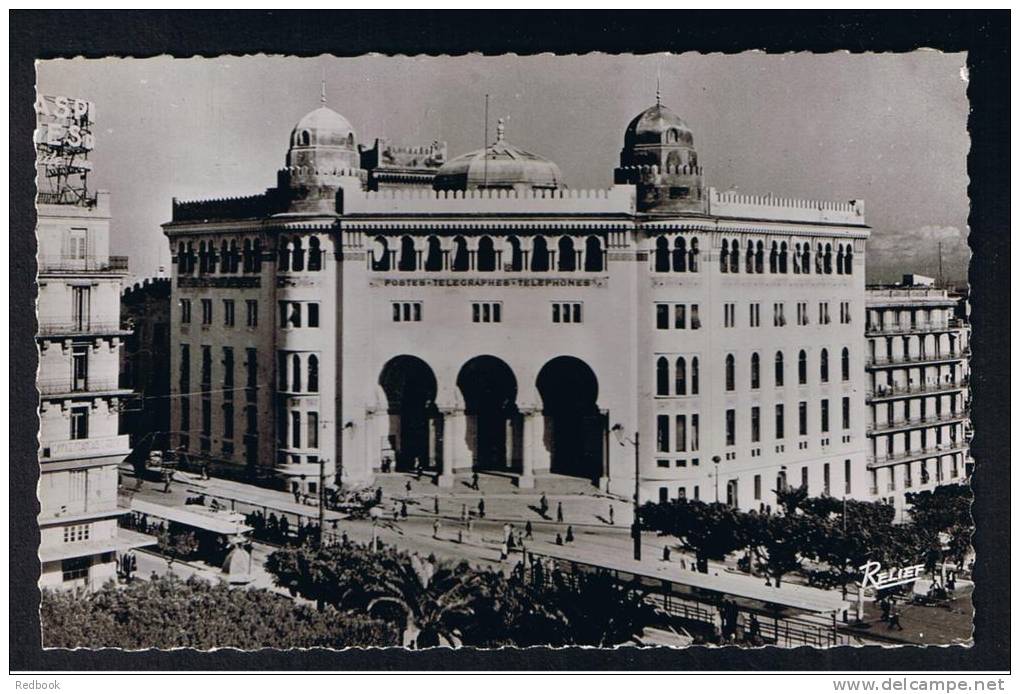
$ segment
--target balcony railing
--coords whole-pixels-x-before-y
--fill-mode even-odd
[[[84,379],[74,384],[70,378],[61,378],[59,379],[41,379],[37,381],[37,388],[42,395],[60,395],[80,393],[82,394],[108,392],[121,390],[117,379]]]
[[[966,448],[966,443],[958,441],[930,447],[908,451],[891,455],[875,456],[871,456],[870,467],[878,467],[932,457],[962,450]]]
[[[85,319],[79,319],[62,317],[58,318],[39,317],[38,336],[82,335],[87,334],[101,335],[119,333],[126,333],[131,332],[118,321],[104,321]]]
[[[892,357],[872,357],[868,359],[867,365],[874,367],[892,366],[922,363],[959,360],[964,358],[970,354],[970,347],[962,349],[949,351],[940,353],[920,355],[912,355]]]
[[[127,272],[129,268],[129,258],[125,256],[91,256],[77,257],[62,255],[45,255],[38,258],[39,272],[55,271],[64,272]]]
[[[966,418],[968,412],[958,412],[924,417],[918,417],[894,420],[893,422],[882,422],[872,423],[868,425],[868,433],[875,433],[913,427],[950,422]]]
[[[900,335],[925,333],[946,331],[964,327],[965,323],[962,320],[954,318],[947,321],[935,322],[931,323],[907,324],[896,323],[884,325],[874,324],[869,324],[866,328],[867,335]]]
[[[929,394],[956,390],[969,386],[969,378],[965,377],[954,380],[927,383],[919,385],[903,385],[881,386],[867,391],[866,396],[873,400],[903,396]]]

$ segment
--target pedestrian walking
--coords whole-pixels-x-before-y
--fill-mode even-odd
[[[663,547],[662,558],[663,562],[669,562],[671,554],[669,547],[664,545]]]
[[[473,520],[469,517],[466,521],[466,530],[469,536],[470,536],[473,530]]]
[[[503,541],[506,542],[510,536],[511,530],[511,526],[509,522],[505,522],[503,525]]]
[[[888,622],[890,618],[891,608],[891,604],[888,598],[884,598],[879,602],[879,606],[881,610],[881,620],[884,622]]]
[[[433,523],[433,539],[439,539],[439,533],[441,525],[439,519],[435,519]]]
[[[525,527],[525,539],[533,539],[533,529],[532,524],[530,520],[527,520]]]
[[[501,544],[500,553],[500,561],[506,561],[508,554],[508,546],[506,540]]]
[[[171,485],[173,481],[173,469],[167,469],[164,474],[164,486],[163,493],[169,493],[171,489]]]
[[[615,513],[613,505],[610,502],[609,509],[609,525],[615,525]]]
[[[478,508],[478,514],[479,518],[484,519],[485,517],[485,505],[484,498],[479,500],[477,508]]]
[[[542,492],[539,503],[540,514],[544,517],[548,514],[549,504],[545,492]]]
[[[479,490],[479,476],[477,472],[473,472],[472,477],[471,488],[474,490]]]
[[[566,531],[566,535],[565,540],[567,544],[574,542],[574,536],[572,526],[568,526]]]
[[[376,505],[381,504],[383,497],[383,491],[381,487],[377,487],[375,491],[375,501]]]
[[[394,506],[393,511],[393,519],[396,523],[399,519],[399,511],[398,507]]]
[[[301,493],[299,488],[295,486],[292,491],[294,499],[295,504],[301,504]]]
[[[408,517],[408,509],[406,501],[401,501],[400,511],[400,515],[403,519]]]
[[[457,540],[458,544],[462,544],[463,542],[463,529],[458,528],[457,535]]]
[[[563,545],[563,539],[560,533],[557,533],[555,539],[555,543],[558,547]]]
[[[557,502],[557,510],[556,519],[558,523],[562,523],[564,519],[563,514],[562,502]]]
[[[439,513],[439,499],[437,494],[436,496],[434,496],[434,512],[437,516]]]
[[[686,569],[686,562],[685,558],[681,555],[680,562],[680,568],[682,569]]]
[[[897,610],[891,612],[889,619],[888,629],[890,630],[894,629],[901,631],[904,629],[901,623],[901,613]]]
[[[411,480],[409,478],[405,483],[405,490],[408,495],[410,495],[412,488]]]

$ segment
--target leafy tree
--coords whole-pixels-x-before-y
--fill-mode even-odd
[[[731,506],[719,503],[708,504],[697,500],[680,499],[661,503],[648,503],[641,507],[640,514],[643,525],[649,529],[677,538],[686,550],[695,553],[698,571],[708,573],[708,560],[722,560],[731,552],[746,546],[741,533],[741,513]]]
[[[801,569],[802,558],[809,556],[815,543],[818,530],[816,523],[804,516],[796,513],[772,514],[747,513],[741,516],[742,536],[768,574],[774,581],[776,586],[780,585],[784,575]]]
[[[270,591],[253,589],[232,589],[222,582],[210,583],[194,577],[184,582],[173,575],[120,587],[111,582],[94,593],[43,590],[41,604],[41,620],[44,645],[48,647],[71,648],[79,647],[135,649],[184,647],[199,649],[229,647],[247,650],[323,647],[336,648],[398,645],[398,635],[391,625],[359,616],[341,614],[333,610],[320,613]]]
[[[973,492],[969,485],[956,484],[937,487],[933,490],[906,494],[906,501],[910,508],[909,515],[917,537],[919,549],[928,558],[930,566],[943,556],[943,543],[940,535],[948,536],[948,546],[945,550],[945,558],[954,561],[958,566],[962,564],[971,545],[974,529],[971,507],[973,500]]]
[[[174,560],[187,560],[197,551],[199,544],[194,532],[184,531],[173,533],[165,529],[158,535],[158,545],[160,552],[168,563],[168,570],[172,565]]]

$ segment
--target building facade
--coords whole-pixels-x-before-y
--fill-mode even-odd
[[[943,484],[962,483],[969,475],[969,352],[970,329],[959,310],[961,299],[926,278],[906,275],[904,285],[868,287],[866,294],[867,322],[867,383],[870,493],[895,505],[898,513],[903,513],[906,493],[928,490]]]
[[[121,323],[128,330],[121,353],[121,386],[130,389],[141,397],[137,400],[132,400],[122,412],[122,431],[128,435],[131,447],[140,455],[152,447],[164,448],[170,445],[170,375],[168,367],[171,361],[170,346],[170,278],[156,276],[125,287],[121,296]]]
[[[696,498],[754,508],[774,504],[777,487],[806,484],[811,493],[868,497],[868,442],[865,411],[864,254],[868,234],[862,202],[815,202],[722,192],[705,185],[692,133],[676,114],[657,102],[627,125],[612,188],[592,191],[566,189],[557,165],[509,143],[502,123],[491,146],[443,162],[425,187],[421,175],[372,187],[378,176],[359,155],[354,130],[342,116],[323,106],[297,123],[277,186],[256,197],[173,203],[173,219],[163,226],[174,256],[171,383],[172,425],[192,455],[211,455],[284,480],[287,486],[315,494],[322,481],[364,484],[381,472],[422,467],[448,486],[456,474],[480,469],[512,475],[523,488],[550,474],[577,476],[617,494],[633,494],[636,474],[642,500]]]
[[[127,511],[118,506],[118,465],[130,451],[128,436],[118,433],[119,403],[132,392],[119,386],[119,349],[127,334],[120,322],[120,287],[127,270],[127,258],[109,255],[109,194],[102,192],[78,204],[50,203],[44,193],[38,197],[38,323],[40,415],[40,462],[39,503],[41,587],[96,587],[115,576],[116,552],[151,543],[148,538],[117,528],[117,518]]]

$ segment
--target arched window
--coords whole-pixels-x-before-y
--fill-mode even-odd
[[[516,272],[523,271],[524,267],[522,243],[519,238],[515,236],[511,236],[507,239],[507,243],[510,249],[510,258],[509,269]]]
[[[686,243],[683,237],[678,236],[674,242],[674,247],[672,255],[672,270],[675,272],[686,272],[687,268],[687,262]]]
[[[308,271],[320,271],[322,268],[322,252],[320,246],[320,241],[318,237],[312,236],[309,240]]]
[[[788,254],[788,247],[785,241],[780,244],[779,265],[779,272],[782,274],[786,274],[788,270],[788,262],[787,258]]]
[[[531,271],[538,272],[544,272],[549,270],[549,255],[547,243],[544,237],[540,236],[536,236],[533,240],[532,244],[531,261]]]
[[[670,269],[670,258],[668,238],[661,236],[656,239],[655,245],[654,262],[654,268],[656,272],[668,272]]]
[[[604,255],[601,241],[599,237],[592,235],[587,237],[585,244],[585,253],[584,270],[587,272],[600,272],[604,271]]]
[[[390,270],[390,257],[387,240],[382,235],[375,238],[372,256],[372,269],[375,271],[386,271]]]
[[[675,129],[669,129],[666,134],[666,142],[670,144],[676,143],[678,140],[678,131]]]
[[[848,244],[844,257],[844,274],[848,275],[852,274],[853,268],[853,255],[852,246]]]
[[[801,272],[804,274],[811,274],[811,265],[810,244],[806,242],[803,247],[803,252],[801,262]]]
[[[772,241],[769,257],[769,272],[773,274],[778,273],[778,251],[777,242]]]
[[[285,237],[281,237],[278,242],[278,270],[286,272],[290,270],[290,241]]]
[[[829,370],[828,353],[827,349],[823,348],[820,354],[820,379],[822,383],[827,383],[829,379]]]
[[[300,239],[295,239],[293,243],[294,244],[292,259],[292,270],[297,271],[304,271],[304,250]]]
[[[675,370],[674,387],[676,395],[687,395],[687,369],[686,360],[682,357],[678,357],[675,366]]]
[[[725,387],[726,391],[733,391],[735,388],[735,357],[731,354],[726,356],[725,363]]]
[[[261,239],[256,238],[253,244],[253,268],[254,272],[260,272],[261,270],[263,258],[262,255],[262,243]]]
[[[756,352],[752,354],[751,359],[750,372],[751,370],[750,385],[752,389],[756,389],[760,388],[760,359],[759,354]]]
[[[230,252],[227,240],[222,240],[220,248],[220,263],[219,272],[225,274],[230,273]]]
[[[426,257],[424,265],[424,270],[432,272],[442,271],[443,267],[443,255],[440,240],[435,236],[429,236],[426,242]]]
[[[307,389],[310,393],[318,393],[318,359],[316,355],[310,355],[308,358],[308,366]]]
[[[688,267],[690,272],[698,272],[698,254],[699,256],[698,242],[698,238],[692,238],[689,245],[688,260]]]
[[[843,274],[844,268],[844,248],[843,244],[839,244],[836,259],[836,274]]]
[[[848,348],[844,347],[841,356],[841,376],[843,381],[850,381],[850,357]]]
[[[243,273],[252,273],[254,265],[252,255],[252,250],[251,239],[244,239],[242,249],[243,261]]]
[[[492,239],[488,236],[484,236],[479,239],[477,251],[476,266],[478,271],[491,272],[496,270],[496,255],[494,245]]]
[[[416,251],[414,241],[411,236],[405,235],[400,239],[400,251],[397,269],[400,271],[415,271],[417,267]]]
[[[800,350],[798,357],[798,383],[801,385],[805,385],[807,381],[807,360],[806,351]]]
[[[756,245],[755,258],[755,272],[761,275],[764,271],[764,247],[763,242],[759,240]]]
[[[823,265],[825,274],[832,274],[833,269],[832,266],[832,248],[831,244],[825,244],[824,260]]]
[[[185,246],[183,242],[179,242],[177,249],[177,256],[178,274],[187,274],[187,258],[185,250]]]
[[[784,384],[784,359],[782,351],[777,351],[775,356],[774,377],[776,387],[782,387]]]
[[[699,361],[697,357],[693,357],[691,361],[691,386],[690,391],[693,396],[699,394]]]
[[[729,270],[729,244],[727,240],[723,240],[720,255],[720,271],[726,274]]]
[[[800,274],[801,270],[801,266],[802,254],[801,247],[800,243],[796,243],[794,247],[793,266],[793,274]]]
[[[731,241],[730,266],[730,272],[735,273],[739,273],[739,244],[735,239]]]
[[[816,247],[815,268],[815,274],[824,274],[824,257],[825,255],[823,245],[819,242]]]
[[[310,142],[310,134],[307,130],[303,130],[300,134],[299,139],[299,146],[309,146]]]
[[[656,395],[664,396],[669,394],[669,365],[666,357],[658,357],[656,364]]]
[[[576,271],[576,256],[573,239],[568,236],[562,236],[558,243],[558,271]]]
[[[301,392],[301,382],[302,378],[301,369],[301,360],[299,354],[294,354],[292,357],[292,373],[291,392]]]
[[[453,258],[451,266],[451,270],[456,271],[469,271],[469,254],[467,241],[462,236],[456,236],[453,241]]]
[[[748,240],[747,244],[747,248],[745,256],[745,273],[750,274],[754,273],[755,267],[755,261],[754,244],[752,240]]]

